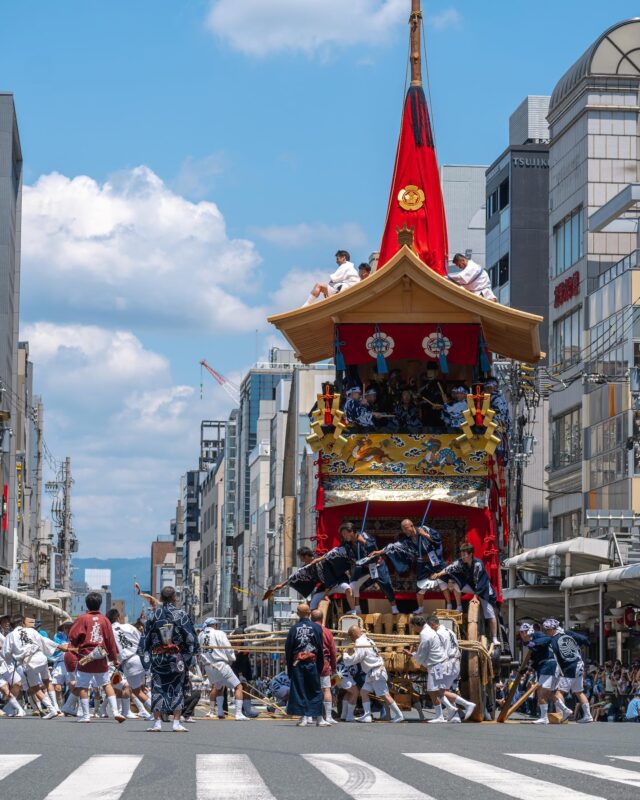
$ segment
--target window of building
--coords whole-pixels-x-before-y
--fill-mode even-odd
[[[554,228],[555,255],[553,276],[559,275],[572,266],[583,256],[583,218],[582,207],[579,207]]]
[[[553,366],[562,370],[581,361],[581,308],[579,308],[557,321],[553,324],[552,356]]]
[[[574,511],[553,517],[553,542],[559,542],[574,538],[579,535],[581,523],[581,510]]]
[[[509,188],[509,178],[507,177],[500,185],[498,191],[499,210],[505,209],[509,203],[509,197],[510,193]]]
[[[577,408],[554,419],[552,423],[552,461],[554,469],[562,468],[580,462],[582,458],[582,442],[581,409]]]

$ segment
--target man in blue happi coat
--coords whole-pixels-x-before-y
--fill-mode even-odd
[[[530,666],[536,671],[536,681],[539,685],[537,692],[537,699],[540,716],[534,724],[549,725],[548,712],[548,705],[557,688],[559,679],[557,672],[557,663],[550,645],[549,637],[538,631],[529,623],[523,623],[519,628],[520,639],[530,652]]]
[[[442,420],[448,434],[449,433],[459,433],[465,421],[464,414],[468,407],[467,400],[467,389],[463,386],[457,386],[452,391],[452,402],[444,404],[442,412]]]
[[[589,702],[584,692],[584,664],[580,648],[589,644],[588,637],[576,631],[562,629],[557,619],[549,618],[543,622],[543,631],[549,638],[549,643],[558,666],[558,672],[559,678],[556,696],[556,703],[562,712],[563,720],[568,718],[572,713],[564,703],[564,695],[570,693],[576,696],[582,708],[583,715],[577,722],[583,724],[587,724],[594,721],[591,714]]]
[[[483,561],[474,557],[474,546],[466,542],[460,546],[460,558],[431,577],[435,579],[452,579],[455,585],[454,590],[458,611],[462,611],[462,594],[474,594],[480,602],[484,617],[488,625],[493,645],[499,646],[500,642],[497,636],[497,619],[495,609],[496,595]]]
[[[354,565],[350,571],[350,585],[352,597],[348,599],[355,614],[360,614],[359,599],[360,591],[377,585],[390,603],[392,614],[399,614],[396,602],[395,594],[387,565],[381,557],[365,565]],[[356,532],[353,523],[346,522],[341,525],[339,530],[342,540],[343,546],[352,560],[356,562],[367,557],[377,550],[377,544],[375,538],[365,531]]]
[[[311,610],[307,604],[300,604],[297,608],[298,621],[289,630],[285,645],[285,651],[287,670],[290,680],[290,691],[287,706],[287,713],[294,716],[301,716],[297,726],[306,726],[315,719],[317,726],[331,725],[323,717],[323,696],[320,677],[324,664],[323,639],[321,626],[309,620]]]

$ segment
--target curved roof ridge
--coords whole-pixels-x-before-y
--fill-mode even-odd
[[[552,93],[549,109],[549,115],[565,99],[580,81],[588,75],[592,74],[591,70],[593,59],[601,45],[607,40],[612,43],[612,56],[615,52],[618,62],[615,71],[605,72],[598,70],[596,74],[609,74],[613,75],[634,73],[620,73],[620,64],[625,63],[630,63],[628,57],[630,50],[625,51],[609,38],[613,33],[629,25],[638,24],[637,48],[633,48],[634,54],[632,63],[636,66],[637,74],[640,75],[640,17],[633,17],[613,25],[601,34],[587,49],[580,57],[564,74],[557,83]]]

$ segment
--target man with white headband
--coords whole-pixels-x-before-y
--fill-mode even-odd
[[[570,693],[576,695],[584,714],[577,722],[583,724],[594,722],[590,709],[589,703],[585,694],[583,685],[584,665],[580,647],[589,645],[589,640],[584,634],[574,631],[564,631],[556,619],[551,618],[544,621],[543,628],[550,641],[550,645],[557,663],[559,677],[556,696],[556,703],[562,712],[563,722],[572,714],[564,702],[564,694]]]
[[[204,621],[204,628],[198,637],[201,653],[201,658],[211,685],[210,703],[211,709],[209,716],[213,716],[214,710],[213,705],[215,701],[218,719],[224,717],[223,705],[225,688],[234,692],[235,700],[235,721],[248,721],[248,717],[244,715],[242,707],[243,695],[243,688],[241,682],[232,670],[232,665],[236,659],[236,655],[225,632],[218,628],[218,622],[215,618],[209,617]]]
[[[540,712],[540,716],[533,724],[549,725],[548,712],[548,704],[557,687],[559,679],[557,672],[557,663],[550,645],[549,637],[535,630],[532,624],[523,623],[519,630],[521,642],[530,650],[530,664],[536,672],[536,680],[539,685],[537,692],[537,699]]]

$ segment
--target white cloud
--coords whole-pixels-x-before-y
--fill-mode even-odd
[[[226,418],[230,409],[230,399],[216,386],[206,386],[203,402],[192,386],[174,385],[168,359],[148,348],[130,331],[112,331],[98,326],[60,325],[41,321],[24,327],[20,336],[29,340],[31,357],[36,365],[37,386],[45,400],[45,438],[58,459],[70,454],[74,478],[73,499],[74,526],[80,541],[80,555],[111,556],[148,555],[149,542],[159,533],[167,533],[169,520],[174,515],[180,477],[186,470],[197,467],[201,418]]]
[[[455,8],[451,7],[429,16],[428,15],[427,23],[428,27],[434,30],[439,31],[445,30],[451,28],[455,28],[459,27],[462,21],[462,16]]]
[[[328,259],[333,262],[333,252],[338,249],[364,247],[367,242],[366,234],[358,224],[348,223],[333,226],[322,223],[301,223],[281,226],[274,225],[254,229],[255,235],[277,246],[289,249],[305,248],[313,245],[325,243],[330,244],[335,250],[329,254]]]
[[[268,0],[213,0],[206,22],[207,28],[227,42],[232,48],[248,55],[260,57],[279,52],[295,52],[310,55],[320,52],[325,54],[330,48],[360,45],[385,45],[389,40],[394,26],[407,21],[409,10],[406,0]]]
[[[217,205],[211,202],[191,202],[173,191],[149,168],[142,166],[120,173],[101,185],[87,175],[71,178],[55,173],[40,177],[34,185],[24,187],[23,210],[23,263],[24,287],[31,304],[47,308],[49,317],[55,312],[103,315],[121,321],[122,325],[148,323],[171,328],[242,331],[255,329],[255,319],[265,316],[264,308],[252,309],[240,295],[256,290],[256,269],[261,260],[252,241],[228,238],[224,219]]]
[[[283,277],[278,287],[271,295],[273,309],[272,314],[291,310],[300,307],[306,300],[315,283],[321,281],[326,282],[330,270],[317,268],[310,270],[303,270],[299,268],[294,268]]]
[[[215,180],[229,168],[229,158],[225,153],[219,152],[197,159],[189,156],[183,160],[178,173],[172,184],[178,193],[187,197],[199,200],[206,196],[215,185]]]

